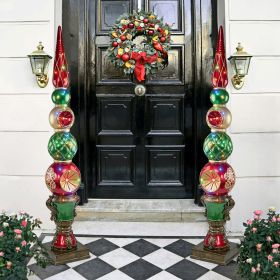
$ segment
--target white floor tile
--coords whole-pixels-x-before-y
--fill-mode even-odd
[[[98,280],[133,280],[133,278],[132,278],[118,270],[116,270],[104,276],[97,279]]]
[[[89,261],[97,257],[95,256],[94,255],[90,253],[90,258],[74,262],[67,263],[68,266],[72,268],[77,266],[81,264]]]
[[[94,238],[96,237],[76,237],[79,242],[84,245],[90,243],[99,239],[101,238],[98,237]]]
[[[189,256],[186,259],[190,261],[206,268],[210,270],[214,269],[217,265],[218,264],[215,264],[208,262],[203,261],[194,259]]]
[[[86,280],[86,278],[85,278],[75,271],[75,270],[70,269],[65,271],[50,277],[46,278],[45,280],[76,280]]]
[[[146,239],[145,237],[145,240],[150,242],[158,246],[163,248],[164,247],[178,240],[179,239],[164,239],[154,238]]]
[[[208,272],[196,280],[230,280],[230,279],[226,277],[212,271],[210,271]]]
[[[120,248],[105,254],[100,257],[99,258],[104,261],[113,266],[116,268],[120,268],[128,264],[133,262],[138,259],[139,259],[139,257],[129,252],[122,248]]]
[[[181,279],[165,271],[163,271],[155,275],[150,278],[146,279],[149,280],[179,280]]]
[[[45,236],[45,237],[42,242],[42,243],[46,243],[52,241],[54,237],[52,236]]]
[[[164,249],[160,249],[150,254],[145,256],[143,259],[163,269],[165,269],[169,267],[182,260],[183,258],[171,252]]]
[[[203,238],[198,238],[200,239],[196,238],[198,239],[182,239],[192,244],[196,245],[202,242],[203,240]]]
[[[136,241],[140,239],[138,238],[104,238],[107,240],[115,244],[120,247],[122,247],[126,246],[126,245]]]
[[[34,257],[32,257],[28,263],[28,267],[29,266],[33,264],[37,262],[36,261]]]

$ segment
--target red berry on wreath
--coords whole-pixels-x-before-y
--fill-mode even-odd
[[[129,23],[128,26],[130,29],[134,28],[134,24],[133,23]]]
[[[149,19],[148,18],[144,18],[143,21],[146,25],[149,21]]]
[[[158,30],[160,33],[162,30],[162,28],[159,27]]]
[[[137,27],[137,32],[142,32],[142,27],[138,26],[140,27]]]
[[[153,30],[149,30],[148,32],[148,36],[149,34],[150,36],[154,34],[154,31]]]
[[[122,55],[122,60],[124,61],[128,61],[130,58],[129,54],[126,53]]]
[[[126,40],[126,36],[125,35],[121,35],[120,38],[123,42],[124,41]]]
[[[112,46],[115,47],[119,46],[118,45],[118,44],[115,40],[113,43],[112,41]]]
[[[166,38],[165,37],[161,37],[160,39],[160,43],[161,41],[162,43],[166,41]]]
[[[155,24],[151,23],[150,26],[150,27],[154,28],[152,27],[155,27]]]

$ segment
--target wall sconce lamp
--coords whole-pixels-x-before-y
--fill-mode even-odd
[[[29,55],[28,56],[30,59],[33,74],[37,75],[36,76],[38,86],[42,88],[43,88],[47,86],[49,78],[48,77],[48,70],[49,62],[52,58],[51,56],[46,53],[43,49],[44,49],[44,47],[40,41],[38,47],[37,45],[37,50],[36,50]]]
[[[241,89],[244,84],[244,79],[245,77],[248,73],[250,62],[252,55],[251,55],[244,51],[242,45],[241,47],[241,43],[238,43],[238,45],[236,49],[237,50],[233,55],[228,58],[232,66],[234,73],[234,75],[231,80],[232,82],[233,87],[238,90]]]

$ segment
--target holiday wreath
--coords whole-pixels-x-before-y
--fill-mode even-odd
[[[108,57],[115,66],[117,68],[122,68],[125,74],[134,74],[137,80],[141,82],[145,80],[145,75],[151,74],[155,74],[159,68],[164,68],[168,63],[168,51],[170,47],[170,26],[167,24],[163,24],[163,19],[158,17],[151,12],[140,11],[129,14],[124,14],[114,24],[110,35],[111,39],[111,43],[108,52]]]

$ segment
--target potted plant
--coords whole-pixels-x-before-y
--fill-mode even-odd
[[[263,218],[261,217],[262,211],[258,210],[254,211],[254,218],[249,220],[244,224],[245,228],[244,239],[241,243],[240,248],[240,254],[238,258],[239,272],[242,277],[246,279],[271,280],[279,280],[280,278],[280,227],[280,213],[277,214],[274,207],[270,207],[267,216]]]
[[[34,257],[38,265],[44,267],[49,263],[49,259],[47,253],[42,247],[38,237],[34,232],[34,230],[40,228],[41,223],[39,219],[35,219],[31,216],[24,212],[20,212],[19,214],[13,214],[9,215],[4,212],[0,214],[0,279],[10,280],[13,279],[26,279],[29,272],[27,266],[28,260],[32,257]]]

